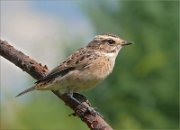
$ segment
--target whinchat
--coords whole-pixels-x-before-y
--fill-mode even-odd
[[[72,97],[73,97],[73,93],[85,89],[91,88],[95,86],[107,77],[112,71],[114,67],[116,57],[117,57],[118,53],[121,49],[123,47],[127,45],[130,45],[131,43],[124,40],[117,36],[116,35],[107,33],[107,34],[98,35],[94,37],[94,38],[86,47],[78,49],[75,53],[71,54],[65,61],[51,71],[45,76],[37,81],[36,81],[34,86],[24,91],[17,95],[18,96],[33,90],[58,90],[61,94],[67,93]]]

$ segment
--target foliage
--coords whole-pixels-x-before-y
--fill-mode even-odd
[[[134,45],[123,48],[117,60],[115,68],[112,75],[98,88],[92,92],[89,97],[93,96],[96,104],[102,112],[109,120],[114,128],[149,129],[157,128],[158,129],[163,128],[165,129],[178,128],[179,120],[179,90],[178,86],[179,80],[179,75],[178,70],[179,64],[178,60],[179,44],[179,29],[178,17],[179,19],[178,10],[179,2],[177,1],[136,1],[116,1],[116,4],[110,6],[109,2],[89,3],[91,6],[88,5],[86,11],[90,18],[98,33],[105,32],[112,32],[120,35],[125,39],[136,42]],[[94,7],[93,11],[88,8],[89,7]]]

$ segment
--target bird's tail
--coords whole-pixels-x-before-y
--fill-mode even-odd
[[[31,87],[23,91],[16,96],[17,97],[21,96],[22,95],[31,91],[35,90],[36,86],[32,86],[34,87]]]

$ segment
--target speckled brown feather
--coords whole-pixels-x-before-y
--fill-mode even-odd
[[[55,68],[51,71],[44,77],[35,82],[35,84],[33,87],[26,90],[19,94],[18,96],[30,91],[35,90],[60,90],[65,89],[65,92],[69,92],[71,91],[73,92],[88,88],[94,86],[105,78],[112,72],[117,54],[125,42],[117,36],[112,34],[107,33],[109,34],[98,35],[84,48],[82,48],[78,50],[67,58],[64,62]]]
[[[92,60],[94,60],[98,58],[100,56],[94,52],[94,50],[87,48],[82,48],[78,50],[67,58],[64,62],[55,68],[44,77],[34,83],[38,84],[36,85],[37,86],[35,87],[39,89],[40,88],[47,84],[52,82],[55,78],[59,76],[63,76],[69,72],[76,69],[80,70],[84,68],[85,68],[92,63]]]

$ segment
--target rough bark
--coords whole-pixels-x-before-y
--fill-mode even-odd
[[[26,55],[20,51],[16,49],[11,45],[8,42],[0,40],[0,55],[6,59],[13,63],[24,71],[26,72],[34,78],[37,79],[39,79],[45,75],[48,71],[48,69],[46,65],[44,66],[39,63],[33,59]],[[88,127],[92,130],[112,130],[111,126],[99,115],[98,114],[94,115],[93,113],[87,111],[87,108],[90,106],[89,103],[84,96],[77,94],[74,95],[87,107],[85,107],[80,105],[70,98],[65,94],[64,95],[60,95],[57,91],[52,91],[58,98],[64,101],[66,105],[73,109],[75,113],[72,115],[78,116],[83,122],[87,124]]]

